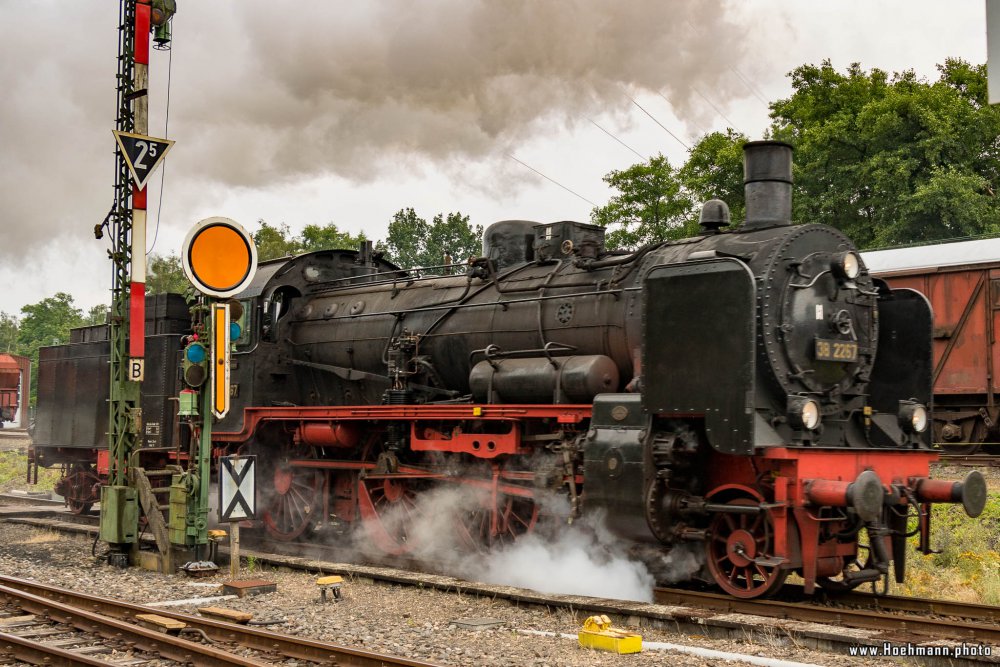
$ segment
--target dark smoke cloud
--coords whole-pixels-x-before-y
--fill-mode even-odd
[[[593,0],[561,2],[438,0],[434,2],[387,2],[349,7],[346,3],[312,4],[306,11],[290,12],[282,2],[260,5],[231,17],[246,40],[236,61],[201,70],[197,99],[186,94],[189,113],[199,113],[189,125],[204,153],[216,157],[189,165],[207,177],[249,186],[328,170],[352,178],[371,178],[386,161],[407,153],[442,160],[497,154],[557,123],[585,123],[588,114],[631,109],[623,89],[661,91],[682,115],[689,111],[693,81],[703,90],[732,85],[727,68],[738,56],[738,29],[726,21],[722,3],[650,0],[622,3]]]
[[[605,0],[487,2],[467,0],[289,3],[244,0],[230,3],[182,1],[176,18],[169,134],[179,142],[170,156],[170,200],[190,207],[213,194],[206,186],[253,187],[331,173],[357,180],[373,179],[389,165],[418,169],[428,161],[459,174],[461,161],[502,154],[556,126],[583,123],[594,113],[634,113],[624,91],[662,91],[682,118],[693,113],[693,85],[719,99],[742,92],[727,68],[741,57],[740,29],[731,23],[722,0],[609,2]],[[0,0],[0,86],[5,92],[0,111],[0,199],[3,203],[0,260],[23,258],[54,239],[94,245],[90,232],[111,206],[117,2],[69,2],[53,0]],[[154,54],[151,134],[162,132],[167,58]]]

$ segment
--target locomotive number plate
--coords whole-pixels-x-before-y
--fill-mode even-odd
[[[850,362],[856,362],[858,358],[858,342],[816,339],[815,344],[815,358],[819,361]]]

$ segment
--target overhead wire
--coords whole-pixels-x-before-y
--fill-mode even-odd
[[[701,134],[707,134],[708,130],[700,124],[696,122],[692,119],[688,118],[687,121],[695,125],[698,129]],[[661,92],[657,91],[657,94],[672,107],[673,106],[669,99]]]
[[[598,208],[597,204],[548,176],[509,153],[505,153],[506,156],[554,184],[593,206]]]
[[[166,162],[165,159],[160,166],[161,176],[156,219],[154,234],[151,245],[146,251],[146,256],[150,255],[155,247],[158,235],[162,210],[163,194],[165,180]],[[169,139],[169,119],[173,48],[172,45],[168,52],[168,72],[166,96],[166,103],[164,129],[164,138]],[[170,26],[175,31],[175,24]],[[176,15],[171,21],[176,21]]]
[[[729,125],[734,130],[740,131],[737,125],[731,120],[714,104],[704,95],[697,89],[692,87],[692,90],[716,111]]]
[[[747,76],[743,74],[734,66],[730,66],[730,70],[735,74],[749,91],[760,101],[766,106],[768,103],[759,90]]]
[[[644,161],[648,161],[648,156],[644,156],[623,141],[618,137],[600,125],[589,117],[588,119],[593,125],[627,149]]]
[[[626,92],[624,93],[632,102],[632,103],[647,115],[651,119],[687,150],[691,149],[689,145],[681,139],[658,120],[648,111],[643,107],[630,95]]]

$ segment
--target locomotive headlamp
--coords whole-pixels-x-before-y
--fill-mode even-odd
[[[854,252],[848,251],[834,256],[831,266],[831,268],[837,277],[842,279],[853,280],[857,278],[860,274],[860,257]]]
[[[821,418],[820,407],[816,400],[802,396],[789,396],[787,407],[787,412],[790,424],[796,428],[810,430],[814,430],[819,426]]]
[[[899,422],[904,431],[912,433],[923,433],[927,429],[929,422],[928,413],[926,407],[914,401],[900,401],[899,415],[898,416]]]

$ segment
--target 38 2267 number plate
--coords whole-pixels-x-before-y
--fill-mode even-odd
[[[822,361],[847,362],[848,363],[857,361],[858,355],[858,343],[851,341],[844,341],[817,339],[815,342],[815,360]]]

